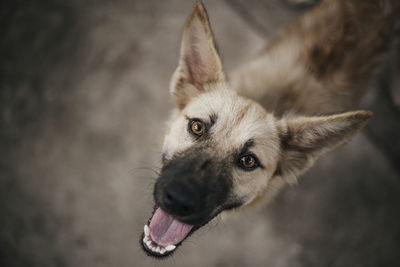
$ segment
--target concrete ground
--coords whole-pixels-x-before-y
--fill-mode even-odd
[[[188,239],[172,258],[162,261],[149,258],[140,250],[139,237],[152,209],[152,188],[160,161],[160,146],[171,105],[168,95],[169,79],[177,64],[180,38],[185,19],[194,1],[164,0],[132,1],[124,0],[106,1],[17,0],[1,2],[0,7],[0,117],[0,147],[3,155],[0,160],[0,266],[277,266],[400,266],[400,186],[399,163],[392,159],[400,153],[397,138],[389,139],[400,120],[388,122],[380,116],[370,124],[387,126],[382,133],[370,127],[344,146],[322,158],[295,186],[286,188],[270,205],[223,220],[217,219]],[[303,11],[274,0],[218,1],[205,0],[227,73],[255,53],[278,28]],[[373,93],[365,105],[372,108],[377,105]]]

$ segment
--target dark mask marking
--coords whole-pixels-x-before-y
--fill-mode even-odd
[[[232,186],[232,178],[230,172],[232,167],[230,157],[226,159],[217,159],[208,153],[204,143],[198,144],[183,153],[175,156],[163,166],[160,177],[157,181],[154,190],[154,197],[157,205],[161,207],[167,212],[183,222],[191,224],[201,224],[210,219],[210,217],[215,216],[213,213],[221,207],[233,205],[228,201]]]

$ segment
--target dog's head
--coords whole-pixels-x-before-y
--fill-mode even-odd
[[[155,209],[152,217],[146,225],[141,241],[143,247],[149,255],[159,257],[169,256],[188,235],[208,222],[222,211],[246,205],[259,199],[263,196],[270,197],[284,185],[294,181],[296,177],[310,167],[318,156],[342,143],[364,125],[370,114],[362,111],[322,117],[305,117],[289,119],[277,119],[257,103],[241,96],[230,90],[225,78],[205,9],[201,4],[197,3],[191,12],[184,30],[179,65],[172,78],[170,89],[176,104],[176,108],[169,123],[162,153],[163,167],[154,188]]]

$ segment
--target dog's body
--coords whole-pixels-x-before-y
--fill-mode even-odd
[[[305,115],[323,115],[341,112],[355,108],[374,80],[381,64],[394,49],[398,19],[399,1],[357,0],[346,1],[338,0],[324,1],[315,8],[284,29],[279,34],[255,59],[244,65],[232,76],[233,82],[233,88],[243,95],[262,103],[263,107],[277,116],[290,113]]]
[[[160,257],[168,255],[191,233],[225,210],[247,205],[263,198],[270,198],[284,185],[292,182],[312,165],[319,156],[349,140],[367,121],[372,114],[365,111],[356,111],[333,115],[327,115],[354,108],[374,78],[380,64],[391,49],[395,39],[392,34],[396,29],[395,16],[399,5],[396,0],[379,1],[367,0],[339,0],[323,2],[315,9],[287,28],[256,58],[237,71],[232,80],[232,90],[225,77],[205,9],[200,3],[196,4],[186,24],[183,36],[179,65],[172,78],[170,88],[176,105],[163,146],[163,168],[154,188],[155,212],[145,228],[141,244],[149,255]]]

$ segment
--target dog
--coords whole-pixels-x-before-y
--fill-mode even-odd
[[[229,83],[224,72],[206,10],[201,2],[196,3],[187,19],[182,38],[179,63],[171,79],[170,92],[175,103],[175,108],[170,118],[162,149],[162,169],[154,187],[155,208],[152,216],[145,225],[140,242],[147,255],[160,258],[170,256],[188,236],[221,213],[271,199],[285,185],[295,183],[297,178],[314,164],[320,156],[350,140],[367,122],[371,116],[371,111],[350,111],[358,104],[395,45],[396,17],[399,7],[398,0],[326,0],[285,28],[253,59],[246,63],[236,71]]]

